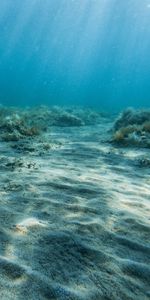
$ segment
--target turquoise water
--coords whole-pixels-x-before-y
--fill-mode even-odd
[[[127,0],[125,1],[115,0],[26,0],[22,1],[18,0],[0,0],[0,102],[5,105],[64,104],[75,104],[104,107],[111,109],[116,108],[121,108],[127,106],[149,106],[150,100],[149,80],[150,70],[150,58],[149,54],[150,44],[150,0]]]
[[[0,0],[0,300],[150,300],[150,245],[149,241],[150,223],[150,110],[150,31],[150,0]]]

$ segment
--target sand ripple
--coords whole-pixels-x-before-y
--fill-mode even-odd
[[[150,193],[149,186],[150,168],[139,168],[135,161],[140,152],[131,149],[124,151],[109,145],[105,142],[107,129],[107,124],[77,128],[53,129],[55,138],[64,142],[61,148],[50,150],[43,155],[20,153],[3,143],[3,158],[0,163],[5,165],[0,167],[0,203],[1,207],[0,222],[1,227],[0,234],[0,299],[5,300],[13,299],[20,300],[32,299],[85,300],[99,299],[106,300],[148,300],[150,296],[149,286],[150,282],[150,249],[149,236],[150,230],[149,207]],[[16,156],[28,164],[28,159],[39,168],[28,168],[20,164],[14,169],[6,167],[6,160],[10,157],[14,160]]]

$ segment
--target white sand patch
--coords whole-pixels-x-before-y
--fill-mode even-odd
[[[15,228],[16,232],[20,233],[21,234],[25,234],[29,231],[27,230],[30,230],[33,228],[37,228],[38,230],[38,227],[45,227],[47,226],[46,222],[44,222],[35,218],[28,218],[26,219],[25,219],[19,223],[15,225]]]

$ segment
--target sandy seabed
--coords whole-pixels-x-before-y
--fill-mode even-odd
[[[7,300],[40,300],[47,299],[70,300],[132,300],[150,300],[150,270],[149,266],[150,258],[150,204],[150,167],[138,164],[142,156],[149,155],[149,149],[119,148],[107,142],[106,136],[111,125],[108,118],[102,120],[102,124],[77,127],[54,127],[50,132],[46,132],[47,139],[52,139],[56,142],[53,147],[44,152],[28,151],[13,147],[8,142],[1,142],[0,147],[0,300]],[[37,143],[35,138],[32,142],[32,146]]]

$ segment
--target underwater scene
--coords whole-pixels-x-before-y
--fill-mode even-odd
[[[0,300],[150,300],[150,295],[150,0],[0,0],[0,7]]]

